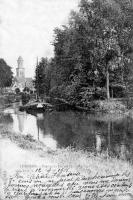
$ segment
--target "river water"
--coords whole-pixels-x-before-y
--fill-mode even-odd
[[[18,109],[18,104],[14,104],[9,107],[2,110],[3,114],[0,120],[0,125],[4,125],[7,129],[12,130],[20,134],[28,134],[32,135],[36,139],[42,141],[45,145],[55,151],[58,148],[63,148],[72,147],[76,149],[81,149],[86,150],[95,154],[98,153],[103,153],[107,154],[112,157],[117,157],[122,159],[127,160],[133,161],[133,119],[129,117],[117,115],[93,114],[88,114],[77,112],[72,111],[62,112],[55,112],[57,111],[42,113],[35,113],[29,114],[25,112],[20,112]]]

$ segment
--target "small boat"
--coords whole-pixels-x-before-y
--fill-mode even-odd
[[[30,102],[25,105],[19,107],[19,110],[22,111],[31,111],[29,110],[39,112],[43,112],[47,110],[51,109],[54,107],[50,104],[45,102],[44,103],[38,102]]]

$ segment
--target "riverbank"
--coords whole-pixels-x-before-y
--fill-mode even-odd
[[[43,151],[48,151],[48,149],[46,149],[46,148],[43,144],[43,143],[34,139],[33,138],[30,134],[25,135],[18,133],[16,133],[12,131],[6,130],[7,129],[3,126],[4,127],[0,127],[0,135],[2,139],[8,139],[12,142],[16,144],[21,148],[27,150],[38,151],[36,150]]]
[[[5,108],[8,106],[9,106],[13,103],[22,101],[21,100],[21,95],[18,94],[14,94],[10,93],[12,94],[8,93],[10,94],[0,95],[0,109]]]
[[[43,111],[48,110],[46,109],[48,106],[48,109],[53,110],[60,111],[64,111],[71,110],[85,112],[96,112],[109,113],[111,114],[116,113],[123,114],[128,112],[129,110],[128,108],[127,110],[127,105],[126,105],[121,101],[116,100],[113,99],[108,101],[106,100],[96,100],[88,102],[88,106],[78,105],[74,103],[71,103],[67,101],[64,99],[57,98],[51,99],[52,98],[47,98],[43,100],[45,101],[41,101],[42,107],[41,109],[43,113]],[[31,110],[39,110],[37,107],[38,103],[39,105],[40,103],[41,102],[33,101],[25,105],[20,107],[20,109],[21,111],[26,110],[26,111]]]
[[[107,151],[103,153],[91,153],[86,150],[74,149],[76,148],[68,147],[64,149],[65,148],[60,148],[56,150],[53,150],[48,147],[41,142],[33,138],[30,134],[26,135],[22,135],[18,133],[12,132],[5,130],[6,131],[2,130],[1,129],[0,134],[1,139],[7,139],[18,146],[20,148],[25,150],[30,151],[41,153],[41,157],[50,156],[50,155],[54,156],[54,160],[60,165],[67,165],[74,166],[72,165],[78,166],[76,165],[88,166],[94,170],[95,172],[98,170],[102,171],[106,169],[112,172],[116,170],[121,171],[124,169],[132,169],[133,165],[122,158],[124,157],[120,157],[118,158],[109,156]]]
[[[67,101],[64,99],[47,97],[43,100],[42,104],[44,104],[44,109],[43,107],[42,112],[45,112],[45,110],[52,110],[63,111],[72,110],[84,112],[98,112],[110,114],[123,114],[130,115],[132,118],[133,114],[133,104],[131,99],[127,100],[128,99],[117,99],[103,100],[99,100],[89,101],[87,105],[85,106],[78,105]],[[37,112],[38,108],[35,107],[41,102],[37,102],[37,101],[32,99],[32,101],[25,105],[20,107],[20,110],[36,110]],[[2,108],[11,104],[13,100],[10,96],[0,96],[0,102],[1,108]],[[16,100],[20,101],[20,96],[16,96],[12,98],[14,98],[14,103]],[[48,109],[45,108],[49,107],[48,108]]]
[[[72,110],[84,112],[93,112],[97,113],[98,112],[110,114],[125,114],[127,115],[133,113],[132,109],[133,107],[133,103],[132,99],[117,99],[103,100],[99,100],[87,101],[89,102],[85,105],[78,104],[66,101],[65,99],[55,98],[54,99],[47,97],[45,100],[52,104],[55,109],[59,111]]]

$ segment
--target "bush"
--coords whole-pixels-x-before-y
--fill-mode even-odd
[[[106,97],[106,89],[104,88],[97,87],[96,89],[92,87],[85,87],[81,88],[81,91],[79,95],[80,95],[81,99],[81,104],[86,107],[87,107],[89,106],[91,101],[97,100],[99,99],[104,100]]]
[[[91,87],[83,87],[81,90],[80,95],[79,93],[81,100],[81,104],[86,107],[88,106],[88,102],[93,100],[94,93],[94,89]]]
[[[30,89],[27,87],[26,86],[23,90],[23,92],[30,92]]]
[[[76,103],[78,100],[78,91],[77,91],[78,89],[76,85],[73,84],[69,85],[66,86],[66,85],[57,86],[53,87],[50,91],[50,97],[53,97],[56,98],[54,97],[66,99],[68,101],[72,103]]]
[[[63,86],[56,86],[52,88],[49,93],[50,97],[56,98],[54,97],[56,97],[60,98],[62,94],[62,90],[60,89],[63,89]]]
[[[96,101],[92,103],[94,104],[91,104],[91,106],[94,110],[110,113],[117,113],[115,112],[119,113],[122,113],[126,111],[126,106],[121,103],[122,102],[116,101],[109,101],[106,100],[102,101]]]
[[[15,91],[16,94],[19,94],[20,93],[20,89],[18,88],[16,88]]]

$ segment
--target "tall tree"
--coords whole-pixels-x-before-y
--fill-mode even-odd
[[[13,74],[11,70],[11,67],[7,65],[7,64],[4,59],[1,58],[0,61],[0,88],[8,87],[11,86],[13,77]]]
[[[46,95],[48,94],[50,86],[49,67],[49,62],[47,58],[42,58],[40,62],[38,63],[37,64],[35,74],[35,87],[37,91],[38,95],[42,95],[40,94]]]

